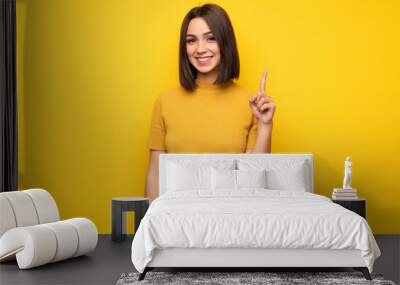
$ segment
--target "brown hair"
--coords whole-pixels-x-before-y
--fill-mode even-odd
[[[180,83],[187,91],[193,91],[197,88],[195,80],[197,76],[197,70],[190,62],[187,55],[186,46],[186,36],[189,24],[193,18],[200,17],[204,19],[210,28],[220,48],[221,56],[221,63],[220,61],[218,76],[214,84],[223,84],[235,78],[239,78],[240,68],[240,64],[234,31],[229,17],[223,8],[215,4],[206,4],[202,6],[192,8],[185,17],[181,26],[179,52],[179,75]]]

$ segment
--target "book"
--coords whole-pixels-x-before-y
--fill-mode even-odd
[[[358,197],[355,193],[351,194],[352,193],[348,194],[343,194],[333,193],[332,196],[333,199],[355,199],[353,198],[357,199]]]
[[[355,197],[357,196],[356,193],[333,193],[333,196],[342,197]]]
[[[354,188],[350,189],[334,188],[334,191],[332,192],[337,193],[356,193],[357,191],[358,190]]]
[[[332,196],[332,199],[335,200],[358,200],[358,197],[357,196],[353,197],[336,197]]]

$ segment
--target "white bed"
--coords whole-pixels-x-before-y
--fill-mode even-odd
[[[374,261],[381,254],[368,225],[362,217],[332,202],[327,198],[313,193],[313,162],[311,154],[161,154],[160,159],[160,197],[153,202],[137,230],[132,245],[132,261],[137,270],[142,273],[140,279],[144,278],[146,271],[156,267],[309,267],[353,267],[361,270],[368,280]],[[210,166],[215,170],[209,178],[207,172]],[[261,178],[267,180],[266,185],[260,188]],[[193,174],[193,169],[202,169]],[[267,169],[265,173],[259,169]],[[235,183],[234,188],[230,183]]]

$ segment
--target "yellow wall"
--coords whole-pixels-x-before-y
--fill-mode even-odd
[[[186,12],[200,1],[66,0],[17,0],[18,42],[18,90],[20,113],[20,188],[42,187],[50,191],[58,203],[63,218],[85,216],[93,220],[101,233],[110,233],[110,208],[112,196],[143,196],[148,153],[146,143],[153,101],[160,92],[177,84],[177,49],[180,24]],[[263,68],[270,70],[267,89],[278,105],[275,119],[272,150],[276,153],[305,152],[315,154],[315,189],[318,194],[330,195],[332,188],[340,186],[343,178],[343,163],[346,156],[351,154],[353,161],[353,186],[359,188],[359,194],[367,198],[367,216],[374,233],[400,233],[400,202],[398,171],[400,151],[399,73],[400,59],[399,23],[400,2],[363,0],[297,1],[215,1],[227,9],[235,28],[242,64],[239,83],[256,91]]]

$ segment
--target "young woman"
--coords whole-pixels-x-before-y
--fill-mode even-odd
[[[180,87],[161,94],[155,103],[151,125],[148,145],[150,152],[145,194],[152,202],[158,195],[158,160],[160,153],[239,153],[243,152],[262,153],[269,153],[271,149],[271,142],[273,119],[276,106],[272,98],[265,94],[266,71],[262,75],[258,93],[254,95],[236,84],[233,80],[239,77],[240,64],[233,27],[227,14],[219,5],[207,4],[202,6],[193,8],[185,17],[181,26],[179,67]]]

